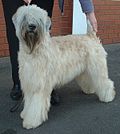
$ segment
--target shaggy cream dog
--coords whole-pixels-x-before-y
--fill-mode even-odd
[[[48,112],[50,108],[50,99],[51,93],[54,87],[63,85],[69,82],[74,79],[75,79],[80,86],[83,91],[88,94],[95,93],[98,97],[100,101],[105,102],[109,102],[113,100],[115,96],[114,85],[112,81],[108,77],[108,72],[106,58],[107,53],[106,53],[99,40],[93,31],[89,31],[87,35],[71,35],[55,37],[50,38],[49,32],[49,28],[51,24],[50,18],[48,16],[46,11],[40,8],[35,5],[30,5],[28,6],[23,6],[19,8],[15,14],[12,19],[16,29],[16,34],[19,40],[20,51],[19,52],[19,72],[21,84],[24,95],[24,100],[25,102],[23,111],[21,113],[21,117],[23,120],[23,127],[28,129],[37,127],[41,124],[48,119]]]

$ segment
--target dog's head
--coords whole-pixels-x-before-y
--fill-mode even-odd
[[[49,32],[50,24],[51,26],[51,21],[46,11],[40,8],[35,5],[31,5],[27,6],[24,5],[24,6],[19,7],[16,13],[13,15],[12,20],[16,30],[16,34],[20,42],[21,41],[25,41],[25,43],[30,50],[31,53],[34,49],[36,45],[37,44],[38,44],[44,39],[46,32]]]

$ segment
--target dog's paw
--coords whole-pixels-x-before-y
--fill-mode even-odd
[[[95,92],[95,91],[90,89],[86,90],[87,89],[83,90],[82,90],[84,94],[94,94]]]
[[[37,120],[32,120],[34,121],[27,120],[29,121],[24,120],[23,123],[23,128],[29,129],[33,129],[36,128],[41,125],[43,121]]]
[[[23,122],[23,127],[27,129],[30,129],[35,128],[39,126],[45,121],[49,118],[48,117],[47,112],[43,113],[41,113],[37,115],[38,114],[33,115],[35,114],[31,114],[29,113],[25,114]],[[22,113],[21,115],[23,116]]]
[[[116,93],[114,89],[106,91],[105,95],[99,99],[101,100],[99,101],[106,102],[110,102],[114,100]]]

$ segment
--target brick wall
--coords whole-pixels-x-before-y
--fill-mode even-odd
[[[1,0],[0,1],[0,57],[7,56],[9,55],[8,45],[6,37],[6,30],[4,18],[2,4]]]
[[[101,39],[104,44],[115,43],[120,42],[120,0],[119,2],[115,2],[108,0],[93,0],[95,7],[95,11],[98,22],[99,29],[98,30],[98,37],[99,35]],[[70,34],[72,30],[72,4],[71,0],[65,0],[64,15],[62,16],[59,9],[58,4],[58,0],[55,0],[53,12],[52,25],[52,35],[63,35]],[[6,30],[4,18],[2,6],[1,0],[0,1],[0,57],[7,56],[9,55],[8,47],[5,30]]]
[[[54,5],[53,13],[52,22],[52,35],[63,35],[70,34],[72,31],[72,8],[73,6],[71,0],[65,0],[65,1],[64,5],[65,3],[64,10],[64,15],[61,15],[60,8],[59,10],[58,4],[58,0],[55,0]]]
[[[101,37],[103,43],[106,44],[112,43],[116,43],[120,42],[120,0],[118,3],[118,1],[102,0],[93,0],[94,2],[95,7],[95,11],[98,23],[98,36],[100,36],[100,39]]]

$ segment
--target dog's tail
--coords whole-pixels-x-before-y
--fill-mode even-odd
[[[92,25],[91,25],[89,20],[87,18],[87,33],[89,36],[93,36],[96,37],[96,33],[93,29]]]
[[[99,37],[97,37],[96,33],[93,29],[92,25],[91,25],[89,20],[87,20],[87,35],[93,38],[99,43],[101,43],[101,41]]]

